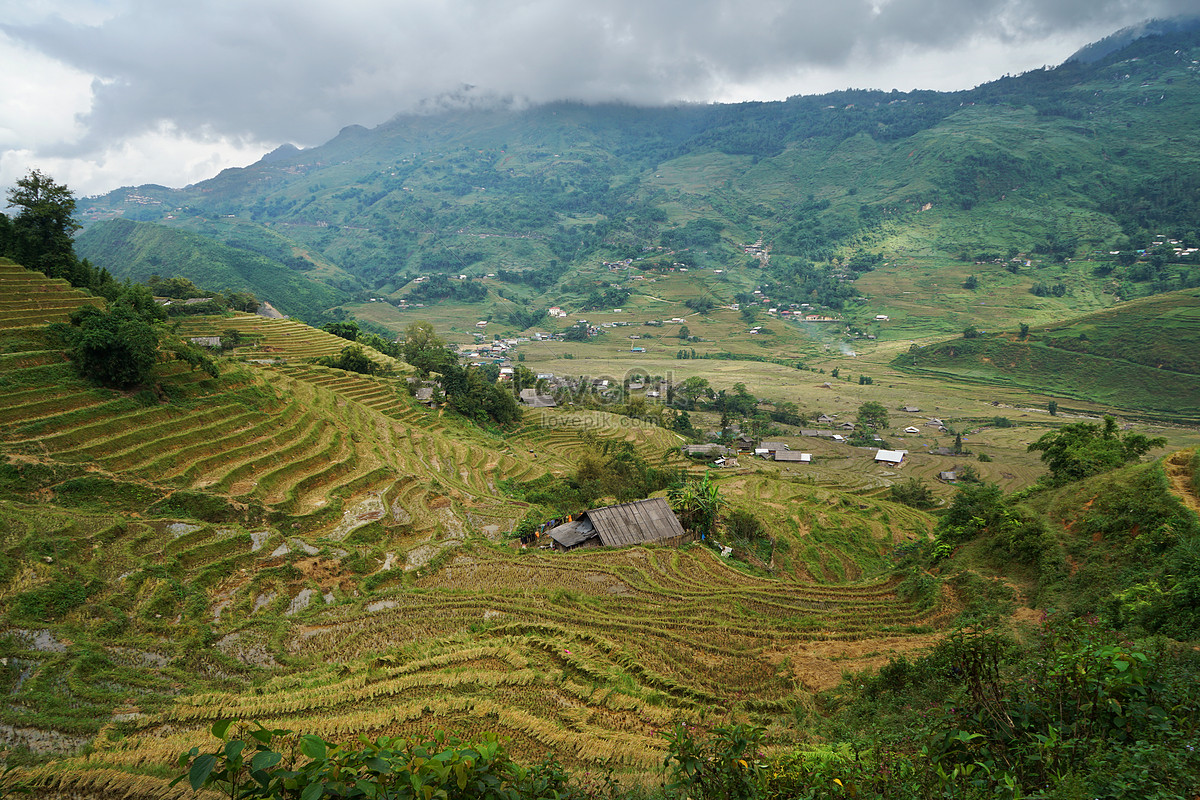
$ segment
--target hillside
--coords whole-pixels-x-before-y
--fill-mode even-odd
[[[496,276],[477,312],[490,313],[502,293],[536,307],[563,303],[579,268],[629,258],[647,269],[723,269],[747,288],[771,284],[780,303],[804,302],[866,321],[893,299],[875,276],[901,281],[911,269],[977,270],[1008,303],[1020,302],[1036,284],[1065,286],[1059,304],[1076,313],[1196,282],[1195,258],[1167,253],[1162,263],[1116,263],[1108,252],[1150,248],[1158,234],[1197,246],[1189,197],[1196,184],[1200,98],[1198,33],[1187,31],[1141,38],[1096,60],[1074,61],[955,93],[850,91],[773,103],[645,108],[557,104],[521,110],[462,111],[400,117],[370,130],[354,125],[316,149],[282,148],[255,164],[178,191],[152,186],[125,189],[82,203],[80,253],[121,276],[150,268],[124,237],[104,232],[120,218],[191,230],[226,245],[260,254],[363,301],[373,297],[398,302],[421,274]],[[921,316],[935,320],[949,312],[971,315],[970,305],[937,294],[918,303]],[[1101,261],[1063,272],[1067,260],[1096,255]],[[308,307],[293,312],[312,318],[325,309]],[[744,247],[761,242],[762,249],[749,258]]]
[[[1053,324],[1031,327],[1023,340],[1016,333],[988,334],[972,339],[963,338],[924,347],[916,345],[894,359],[892,365],[913,373],[995,385],[1006,385],[1141,413],[1155,413],[1191,421],[1200,419],[1200,310],[1200,290],[1190,289],[1125,303],[1120,307]]]
[[[236,715],[333,736],[414,732],[440,727],[472,734],[486,728],[504,733],[524,760],[552,748],[572,766],[608,762],[627,775],[652,774],[663,757],[656,731],[673,718],[700,720],[713,705],[768,723],[775,743],[799,740],[793,711],[838,681],[845,666],[880,663],[881,653],[924,646],[954,612],[947,600],[911,598],[888,572],[890,549],[929,531],[927,514],[853,490],[793,481],[779,471],[730,473],[718,482],[733,508],[752,509],[776,534],[771,566],[739,569],[704,547],[557,554],[515,548],[507,535],[532,508],[504,492],[503,485],[570,469],[600,441],[623,441],[656,460],[680,439],[659,427],[631,426],[604,412],[548,410],[501,436],[415,405],[393,377],[368,377],[305,363],[312,356],[337,351],[342,340],[291,321],[244,315],[187,319],[174,335],[196,336],[237,329],[248,342],[221,360],[218,379],[176,362],[160,363],[154,390],[121,393],[82,382],[42,326],[87,299],[18,266],[0,267],[2,373],[0,403],[0,607],[4,608],[7,704],[0,714],[7,740],[37,760],[89,746],[86,756],[48,762],[40,774],[54,786],[161,797],[172,757],[192,744],[215,716]],[[36,296],[61,296],[38,310]]]
[[[344,302],[348,295],[326,282],[318,280],[269,256],[223,244],[198,233],[125,220],[115,220],[110,224],[94,229],[79,244],[81,252],[120,253],[119,277],[143,283],[156,274],[162,277],[187,276],[208,290],[228,292],[247,291],[270,302],[285,313],[303,318],[319,318],[324,310]],[[315,266],[289,255],[288,261],[300,264],[304,270]]]

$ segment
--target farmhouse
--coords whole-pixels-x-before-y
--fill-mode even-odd
[[[692,444],[683,446],[682,451],[685,455],[692,456],[733,456],[734,452],[729,448],[719,444],[713,443],[708,444]]]
[[[543,394],[539,394],[535,388],[525,388],[520,391],[519,399],[521,403],[527,406],[536,408],[555,407],[556,403],[552,396]]]
[[[785,443],[777,441],[765,441],[760,443],[758,449],[764,450],[770,453],[774,453],[780,451],[784,451],[788,450],[788,445]]]
[[[648,544],[677,545],[691,540],[692,536],[685,531],[663,497],[644,500],[590,510],[579,515],[576,519],[556,527],[547,532],[555,550],[566,551],[579,548],[625,546]]]
[[[778,451],[774,453],[774,461],[779,462],[811,463],[812,453],[805,453],[790,451]]]
[[[887,463],[898,466],[903,460],[908,451],[904,450],[898,450],[894,451],[881,449],[877,453],[874,460],[878,463]]]

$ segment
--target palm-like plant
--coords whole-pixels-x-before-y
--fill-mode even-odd
[[[721,513],[725,506],[725,500],[720,494],[719,489],[706,472],[702,479],[688,481],[669,490],[668,497],[672,509],[677,513],[684,528],[703,535],[709,535],[715,532]]]

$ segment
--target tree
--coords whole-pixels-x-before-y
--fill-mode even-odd
[[[564,335],[565,341],[584,342],[589,340],[588,326],[585,324],[576,324],[567,330]]]
[[[323,330],[351,342],[357,342],[359,334],[359,327],[356,321],[338,321],[325,324]]]
[[[979,282],[976,275],[972,274],[964,281],[963,288],[970,290],[974,290],[978,288]]]
[[[314,359],[314,363],[333,368],[369,375],[377,374],[380,370],[380,366],[370,359],[363,347],[357,344],[352,344],[343,348],[338,356],[325,356]]]
[[[260,303],[252,292],[245,291],[236,291],[228,294],[228,301],[231,308],[235,310],[250,313],[254,313],[258,310]]]
[[[1167,439],[1129,432],[1122,436],[1118,436],[1116,419],[1106,416],[1102,427],[1092,423],[1072,423],[1052,432],[1047,433],[1028,446],[1028,452],[1041,452],[1041,459],[1050,470],[1052,483],[1062,484],[1114,469],[1137,460],[1152,448],[1164,446]]]
[[[1048,402],[1048,411],[1051,416],[1056,416],[1058,408],[1058,403],[1052,400]]]
[[[703,395],[711,395],[712,391],[707,379],[697,376],[693,376],[686,379],[678,388],[678,393],[684,397],[687,409],[694,409],[696,400]]]
[[[690,331],[687,325],[682,325],[678,332],[678,338],[685,340],[689,339],[690,335]]]
[[[1021,323],[1019,327],[1019,331],[1018,338],[1024,340],[1028,337],[1029,333],[1030,327],[1027,323]]]
[[[881,404],[875,401],[868,401],[860,406],[858,410],[857,422],[875,431],[886,428],[890,422],[886,408]]]
[[[972,325],[964,329],[963,334],[963,338],[970,339],[979,337],[980,333],[976,327]]]
[[[8,195],[9,205],[21,209],[12,224],[12,255],[27,267],[39,270],[52,277],[64,277],[69,279],[79,266],[73,250],[73,234],[81,226],[72,219],[76,205],[73,193],[64,185],[56,182],[49,176],[35,169],[19,180]]]
[[[126,388],[144,383],[151,377],[157,358],[159,331],[154,322],[138,313],[133,305],[115,305],[110,311],[103,311],[93,306],[83,306],[71,315],[70,324],[51,326],[62,334],[68,345],[68,354],[83,377],[113,388]]]
[[[405,339],[401,349],[405,361],[417,369],[421,377],[427,377],[430,372],[445,372],[448,366],[457,363],[457,358],[446,349],[445,344],[436,334],[431,324],[425,321],[412,323],[405,331]]]
[[[725,502],[716,485],[711,482],[707,471],[701,480],[692,480],[671,488],[668,492],[668,499],[672,508],[679,517],[680,522],[685,529],[707,536],[715,531],[720,517],[720,512],[725,508]]]
[[[892,500],[915,508],[924,509],[931,508],[936,505],[936,500],[928,484],[915,478],[909,478],[906,482],[890,486],[890,495]]]

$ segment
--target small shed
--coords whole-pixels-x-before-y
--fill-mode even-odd
[[[644,500],[590,510],[582,513],[576,519],[547,531],[555,549],[565,551],[582,547],[625,546],[649,544],[678,545],[691,540],[691,536],[684,530],[664,498],[652,498]]]
[[[906,406],[902,408],[902,411],[909,413],[920,413],[920,408],[915,406]]]
[[[556,403],[552,396],[538,393],[534,388],[521,389],[519,397],[521,403],[527,406],[536,408],[555,407]]]
[[[914,426],[910,426],[906,428],[905,427],[904,432],[908,434],[919,434],[920,430]]]
[[[715,443],[707,444],[691,444],[682,446],[682,451],[685,455],[692,456],[711,456],[715,457],[732,456],[735,452],[728,447]]]
[[[774,461],[779,462],[787,462],[810,463],[812,458],[812,453],[805,453],[789,451],[779,451],[774,454]]]
[[[431,407],[434,403],[434,391],[433,387],[419,387],[415,393],[415,398],[417,402]]]
[[[904,457],[908,452],[904,450],[888,450],[880,449],[877,453],[874,460],[878,463],[888,463],[894,465],[898,465],[902,462]]]
[[[952,471],[943,471],[938,474],[938,479],[948,483],[956,482],[957,478],[956,472]]]
[[[757,449],[761,449],[771,453],[789,450],[788,445],[785,443],[777,441],[765,441],[760,443]]]

